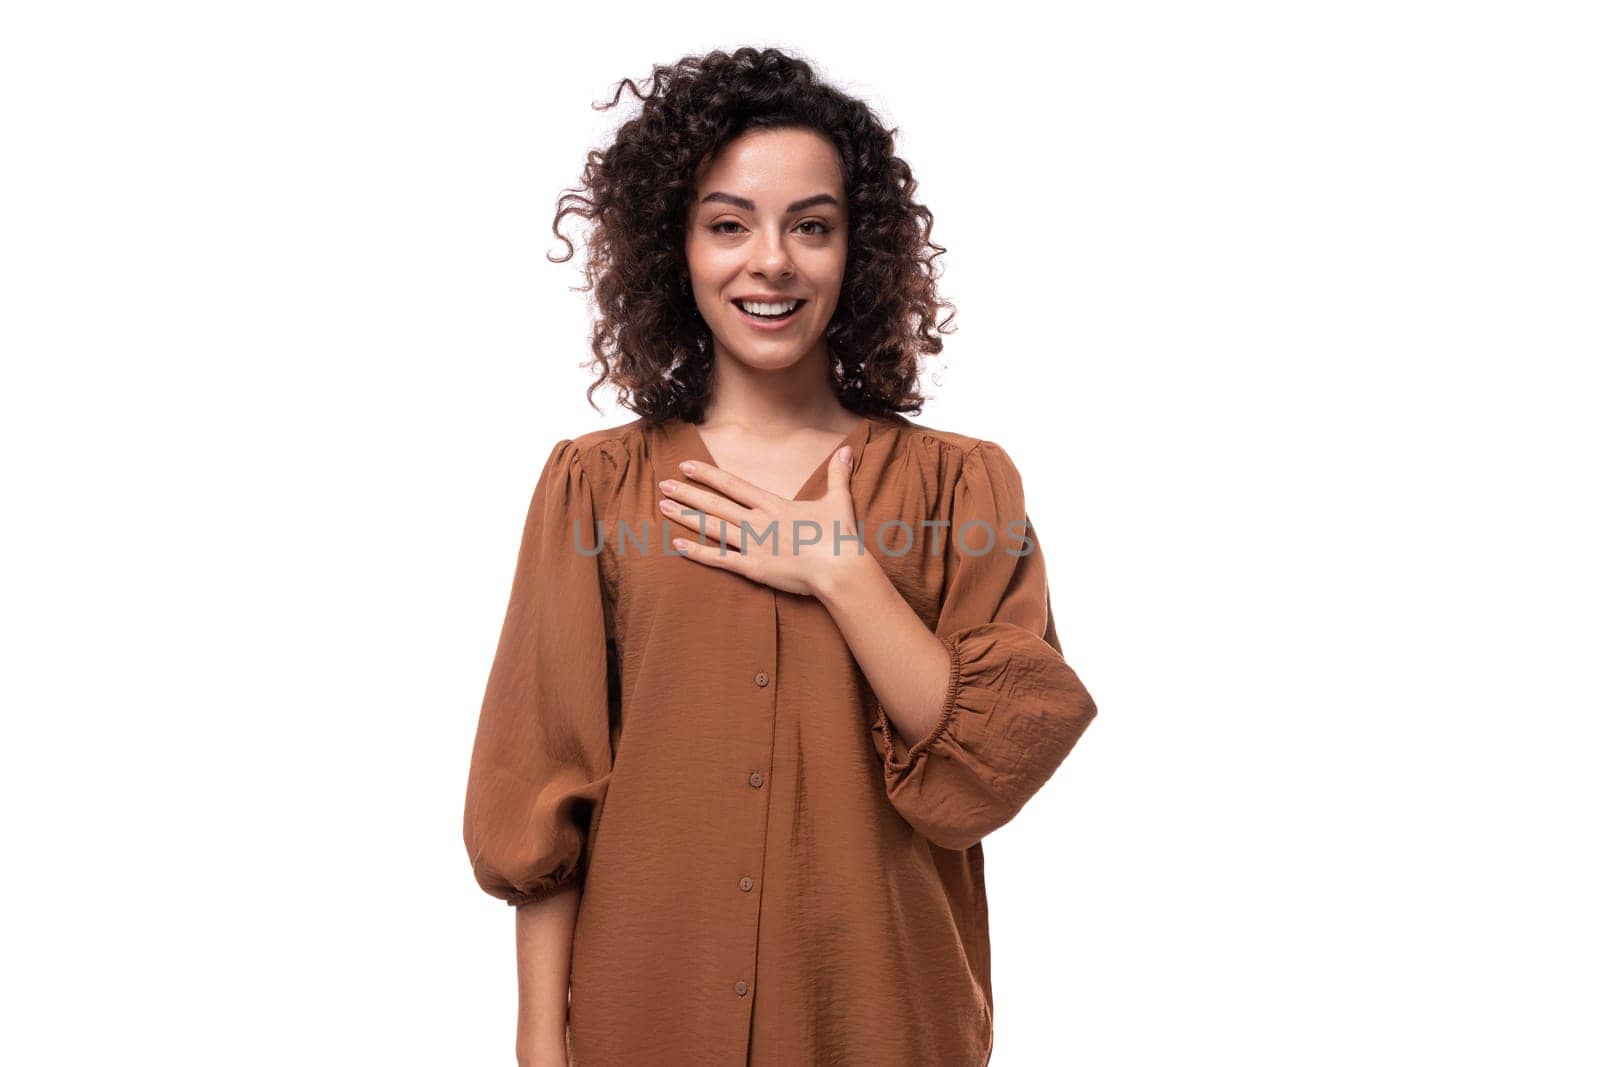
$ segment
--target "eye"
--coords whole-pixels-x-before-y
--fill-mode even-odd
[[[831,232],[832,228],[821,220],[811,219],[799,223],[797,228],[814,227],[814,229],[804,231],[807,236],[822,236]],[[741,224],[733,220],[721,220],[712,224],[708,228],[711,232],[721,235],[727,235],[743,228]],[[734,229],[726,229],[722,227],[731,227]]]

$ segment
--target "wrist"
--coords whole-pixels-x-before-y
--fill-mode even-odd
[[[812,580],[812,595],[831,610],[849,590],[858,589],[876,573],[882,574],[876,558],[863,550],[858,552],[848,545],[835,553],[825,557],[824,563]]]
[[[519,1067],[543,1067],[566,1064],[568,1048],[566,1035],[564,1027],[562,1033],[519,1038],[515,1049]]]

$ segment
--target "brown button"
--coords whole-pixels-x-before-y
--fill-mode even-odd
[[[758,673],[755,677],[756,684],[760,687],[766,687],[770,681],[769,676],[765,673]]]
[[[742,980],[738,980],[734,985],[735,992],[740,996],[744,996],[748,990],[748,985]]]
[[[742,890],[749,891],[753,888],[753,880],[747,876],[740,879],[739,885]]]
[[[758,772],[753,772],[750,776],[749,781],[752,786],[758,788],[763,784],[763,776]]]

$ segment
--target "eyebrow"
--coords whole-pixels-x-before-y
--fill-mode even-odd
[[[722,192],[711,192],[701,199],[701,203],[718,202],[726,203],[746,211],[755,212],[756,205],[749,199]],[[787,213],[794,213],[816,205],[829,204],[838,207],[840,202],[831,194],[823,193],[792,202],[787,209]]]

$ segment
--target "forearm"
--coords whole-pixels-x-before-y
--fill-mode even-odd
[[[816,587],[814,596],[827,608],[891,722],[908,747],[934,732],[947,698],[952,664],[947,646],[927,626],[904,599],[872,555],[846,553],[839,557]]]
[[[566,1064],[566,1034],[573,934],[581,891],[576,885],[515,909],[519,1005],[516,1047],[519,1065]]]

